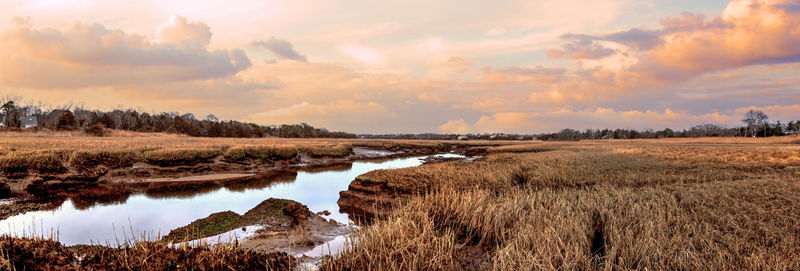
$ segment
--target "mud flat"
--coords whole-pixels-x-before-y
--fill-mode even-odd
[[[340,192],[340,196],[337,202],[341,209],[357,219],[354,220],[367,222],[377,217],[383,216],[389,213],[393,207],[403,200],[407,198],[413,194],[399,187],[393,187],[390,183],[383,180],[374,179],[367,175],[358,175],[349,185],[347,190]],[[467,156],[455,154],[440,154],[428,156],[422,159],[423,164],[429,164],[449,162],[461,162],[468,163],[480,158],[482,156]]]
[[[325,219],[319,214],[311,212],[308,207],[298,202],[291,200],[270,198],[262,202],[242,215],[229,211],[215,213],[205,218],[199,219],[185,226],[170,231],[163,239],[172,242],[190,242],[194,240],[209,238],[220,236],[237,229],[245,229],[241,232],[247,232],[247,227],[256,229],[251,235],[239,240],[244,248],[250,249],[262,252],[291,252],[295,253],[307,251],[336,237],[350,233],[351,228],[332,219]]]

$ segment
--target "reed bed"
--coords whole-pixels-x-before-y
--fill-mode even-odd
[[[326,261],[322,270],[799,270],[800,264],[800,200],[800,164],[793,146],[780,143],[720,143],[699,147],[697,142],[678,142],[607,141],[563,143],[552,145],[552,151],[522,153],[513,149],[510,153],[492,153],[472,163],[452,162],[424,165],[419,167],[371,172],[358,177],[410,196],[387,216],[364,228],[345,252]],[[724,153],[735,153],[743,158],[736,160],[719,159]],[[677,156],[664,155],[679,151]]]
[[[176,246],[164,241],[133,241],[115,246],[85,245],[67,247],[48,237],[35,237],[23,238],[3,236],[0,239],[0,270],[290,270],[298,265],[297,260],[285,253],[273,253],[265,254],[242,249],[237,244],[220,244],[212,246],[197,242],[180,246]]]

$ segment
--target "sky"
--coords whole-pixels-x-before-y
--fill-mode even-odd
[[[266,125],[304,122],[315,126],[358,133],[531,133],[552,132],[567,128],[683,129],[706,122],[731,127],[740,125],[743,113],[754,108],[765,111],[772,121],[800,120],[800,0],[592,0],[483,1],[461,0],[423,1],[409,0],[362,1],[184,0],[167,1],[77,0],[5,0],[0,3],[0,95],[21,96],[23,103],[74,104],[101,110],[129,108],[151,112],[190,112],[198,116],[214,114],[221,119],[247,121]]]

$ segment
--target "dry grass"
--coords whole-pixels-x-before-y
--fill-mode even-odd
[[[382,184],[393,191],[412,195],[386,218],[362,229],[355,243],[343,254],[325,263],[324,270],[360,270],[366,268],[377,270],[773,270],[800,270],[800,202],[800,164],[796,147],[781,143],[783,139],[768,141],[703,144],[693,141],[617,141],[538,144],[499,148],[512,153],[493,153],[473,163],[450,162],[403,169],[372,172],[360,176],[359,180]],[[539,150],[543,148],[554,149],[546,152],[520,153],[520,149]],[[724,158],[735,153],[739,159]]]
[[[264,254],[245,250],[235,245],[226,244],[211,246],[200,244],[177,247],[163,241],[138,241],[122,244],[116,247],[98,246],[82,246],[66,247],[49,238],[22,238],[3,236],[0,240],[0,270],[288,270],[297,265],[296,260],[284,253]]]

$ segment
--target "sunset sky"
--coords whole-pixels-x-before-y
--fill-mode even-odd
[[[40,101],[56,106],[75,102],[96,109],[134,108],[151,112],[176,111],[265,124],[300,123],[357,133],[442,132],[448,133],[487,132],[535,133],[557,131],[563,128],[686,128],[699,124],[739,125],[743,113],[754,106],[765,111],[772,121],[800,120],[800,0],[608,0],[478,1],[462,0],[422,1],[301,1],[230,0],[226,1],[8,0],[0,1],[0,95],[22,96],[24,102]]]

